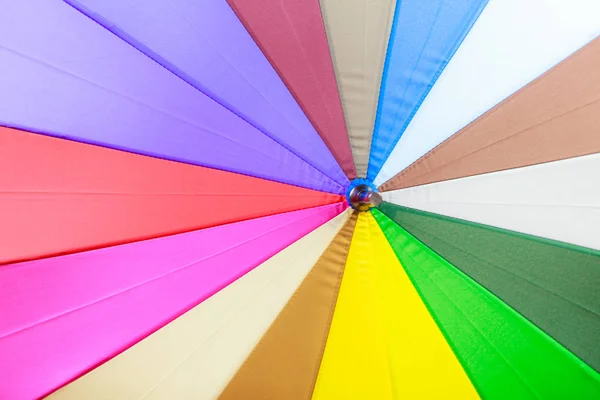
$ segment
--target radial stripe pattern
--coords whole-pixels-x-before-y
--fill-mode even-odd
[[[488,0],[464,0],[449,2],[442,0],[428,1],[411,0],[397,2],[383,75],[376,121],[374,128],[367,176],[371,181],[376,177],[398,141],[428,93],[463,40],[486,4]],[[404,39],[408,34],[411,38],[410,42]]]
[[[2,394],[7,397],[37,397],[48,393],[119,353],[245,274],[265,260],[340,212],[342,205],[329,205],[321,208],[304,210],[147,241],[55,258],[10,265],[0,269],[4,309],[16,311],[3,318],[0,333],[0,374],[7,378],[15,392],[7,391]],[[48,375],[42,371],[54,369],[59,373]],[[104,324],[104,315],[110,315],[110,324]],[[72,287],[77,289],[65,291],[63,287]],[[32,342],[38,344],[33,347],[27,345]]]
[[[4,251],[0,255],[0,263],[11,262],[85,250],[187,231],[298,209],[343,201],[342,197],[222,171],[157,159],[7,128],[0,127],[0,217],[3,226],[0,236]],[[210,213],[197,205],[205,201],[212,203]]]
[[[2,98],[0,124],[163,158],[237,172],[342,194],[344,176],[337,182],[261,131],[204,93],[196,89],[91,19],[83,18],[77,10],[58,0],[34,0],[27,3],[12,1],[0,18],[0,34],[3,38],[0,59],[4,69],[0,79],[0,92],[13,94]],[[287,127],[283,131],[293,136],[292,131]],[[319,139],[315,132],[313,140]],[[62,26],[70,29],[56,29]]]
[[[558,0],[510,0],[494,1],[489,2],[442,73],[410,123],[374,182],[381,185],[468,124],[592,40],[600,34],[600,25],[596,17],[600,11],[600,4],[594,0],[576,0],[568,3]]]
[[[596,234],[600,221],[600,187],[593,184],[600,169],[600,154],[585,156],[499,172],[458,179],[384,193],[382,197],[392,203],[517,231],[600,250],[600,237]]]
[[[600,371],[600,353],[596,344],[600,331],[600,300],[597,295],[597,288],[600,281],[600,252],[552,241],[433,214],[413,210],[384,203],[380,209],[410,233],[462,271],[478,282],[560,342],[595,369]]]
[[[442,396],[466,399],[478,397],[461,366],[421,301],[374,219],[370,214],[360,213],[355,231],[329,335],[312,400],[337,398],[358,399],[373,397],[380,399],[409,398],[436,398]],[[429,382],[429,374],[437,376],[435,383]]]
[[[241,363],[256,341],[272,321],[273,317],[287,300],[328,243],[349,217],[348,211],[327,223],[280,252],[223,290],[107,363],[57,392],[49,398],[62,399],[77,399],[92,393],[91,398],[106,399],[124,396],[131,399],[160,398],[171,392],[173,396],[187,397],[213,398],[220,388],[235,371],[236,364]],[[202,379],[194,379],[194,386],[180,384],[186,381],[190,374],[199,375]],[[129,375],[136,370],[136,381],[131,382]],[[207,357],[209,351],[214,357]],[[148,368],[149,360],[152,366]]]
[[[242,397],[249,399],[280,398],[293,399],[305,399],[310,397],[313,390],[331,323],[352,237],[358,216],[354,213],[351,218],[332,242],[305,279],[259,343],[219,397],[219,399],[238,399]]]
[[[527,400],[600,399],[600,134],[600,3],[596,0],[27,0],[0,0],[0,399],[266,400],[519,399]]]
[[[303,0],[263,0],[259,2],[252,0],[227,0],[231,6],[302,108],[335,157],[348,178],[353,179],[357,176],[351,152],[342,109],[320,8],[317,1],[308,2]]]
[[[596,69],[600,62],[600,39],[595,39],[572,56],[500,104],[431,151],[409,167],[382,185],[381,189],[386,191],[496,171],[537,164],[545,162],[600,152],[600,136],[596,134],[596,128],[600,123],[600,77]]]
[[[411,279],[469,375],[475,387],[483,398],[490,399],[523,398],[594,398],[600,396],[600,375],[525,318],[392,221],[376,210],[374,214]]]

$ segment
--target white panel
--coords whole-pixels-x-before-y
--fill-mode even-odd
[[[383,193],[384,200],[395,204],[467,220],[583,246],[600,250],[600,153],[527,167],[457,179]]]
[[[600,0],[491,0],[486,7],[432,89],[375,180],[375,185],[380,185],[513,93],[552,67],[600,34]]]
[[[50,399],[166,399],[214,399],[219,395],[277,316],[292,295],[352,213],[349,209],[277,254],[253,270],[174,321],[118,356],[51,395]]]

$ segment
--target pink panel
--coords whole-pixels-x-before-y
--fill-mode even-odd
[[[0,268],[0,399],[34,399],[47,394],[121,352],[179,316],[243,275],[290,244],[340,213],[347,207],[343,202],[305,210],[297,211],[155,239],[48,259],[12,264]]]

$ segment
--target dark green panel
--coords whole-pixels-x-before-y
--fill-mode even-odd
[[[405,270],[481,396],[486,399],[600,399],[600,375],[565,348],[521,315],[376,209],[373,214],[384,232]]]
[[[600,252],[589,249],[541,238],[398,206],[383,202],[379,209],[432,249],[529,319],[598,371],[600,371]]]

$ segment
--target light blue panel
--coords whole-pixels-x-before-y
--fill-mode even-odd
[[[396,7],[383,74],[375,125],[371,148],[367,178],[373,181],[392,151],[418,109],[441,73],[486,5],[488,0],[398,0]]]

